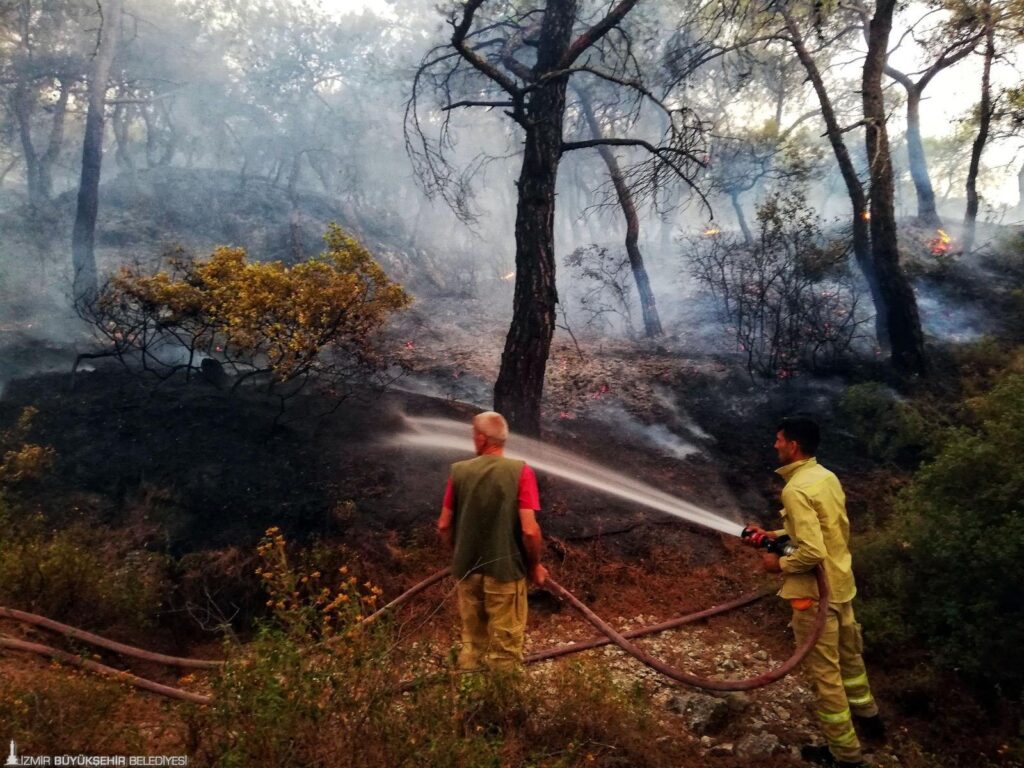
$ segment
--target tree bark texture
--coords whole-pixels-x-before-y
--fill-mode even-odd
[[[115,142],[115,160],[118,167],[130,171],[134,171],[134,164],[130,152],[130,139],[131,117],[129,105],[117,104],[114,109],[111,120]]]
[[[907,130],[906,134],[909,168],[915,189],[918,205],[918,219],[927,226],[940,228],[944,225],[937,212],[935,192],[931,181],[921,134],[920,119],[921,88],[915,86],[907,89]]]
[[[805,70],[817,96],[826,128],[826,133],[835,156],[851,202],[852,210],[851,230],[854,256],[868,285],[875,311],[876,342],[884,350],[889,349],[888,313],[884,295],[880,288],[871,253],[871,236],[868,217],[867,197],[844,139],[844,132],[840,124],[820,71],[813,57],[807,48],[797,24],[785,2],[779,2],[776,7],[784,20],[791,44]]]
[[[738,191],[734,190],[729,193],[731,203],[739,226],[747,246],[752,246],[754,241],[752,232],[747,221],[742,205],[739,198],[740,194]]]
[[[930,177],[920,127],[920,103],[924,91],[935,76],[970,55],[977,41],[974,37],[951,42],[937,57],[930,67],[915,82],[906,74],[896,69],[887,63],[884,69],[885,73],[902,85],[907,93],[907,129],[906,138],[910,170],[918,202],[918,219],[926,225],[939,228],[943,225],[936,208],[935,192]]]
[[[82,168],[72,240],[73,296],[76,301],[91,299],[98,290],[94,246],[103,150],[105,98],[110,71],[120,35],[123,0],[107,0],[101,5],[102,17],[98,47],[94,58],[88,86],[88,108],[83,143]]]
[[[871,180],[870,225],[871,248],[875,275],[887,310],[887,323],[891,347],[891,360],[895,369],[905,374],[923,374],[926,369],[923,336],[915,297],[911,286],[900,266],[895,214],[893,169],[886,125],[886,116],[882,81],[896,0],[878,0],[875,14],[869,25],[868,48],[863,71],[862,94],[867,154]]]
[[[1017,174],[1018,192],[1018,202],[1017,206],[1018,216],[1024,215],[1024,165],[1022,165]]]
[[[611,147],[607,145],[599,145],[597,149],[607,168],[626,222],[625,245],[639,296],[646,337],[651,338],[661,337],[663,331],[649,279],[638,243],[639,239],[639,220],[632,194],[625,180]],[[577,90],[583,113],[594,139],[604,138],[597,120],[588,97],[584,91]]]
[[[546,80],[532,91],[528,102],[523,161],[518,182],[518,202],[515,231],[516,247],[516,277],[512,321],[506,340],[494,393],[494,408],[505,416],[513,430],[521,434],[536,435],[540,432],[540,411],[546,366],[555,325],[557,296],[555,280],[554,225],[556,179],[562,148],[564,116],[568,75]],[[569,46],[577,7],[577,0],[548,0],[537,45],[536,74],[554,71]]]
[[[979,109],[979,129],[972,146],[972,151],[966,186],[967,199],[962,238],[964,251],[969,252],[973,249],[976,233],[976,221],[980,203],[977,187],[977,180],[980,170],[981,157],[989,136],[992,113],[991,82],[991,71],[995,53],[995,25],[991,4],[986,4],[987,11],[984,60],[982,78],[981,99]]]
[[[70,83],[60,80],[58,100],[54,105],[46,149],[40,154],[36,149],[32,134],[32,120],[38,96],[37,91],[26,83],[20,84],[15,88],[12,101],[26,165],[27,187],[30,205],[34,208],[38,208],[48,203],[52,195],[52,170],[63,146],[64,132],[70,89]]]

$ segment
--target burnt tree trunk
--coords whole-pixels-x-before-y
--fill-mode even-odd
[[[1018,205],[1017,203],[1018,216],[1024,216],[1024,165],[1022,165],[1017,174],[1018,192]]]
[[[563,127],[568,75],[546,79],[531,92],[526,109],[527,124],[522,168],[518,182],[518,202],[515,231],[516,249],[516,277],[512,321],[506,340],[494,393],[494,408],[504,415],[513,429],[521,434],[538,435],[540,430],[540,409],[547,361],[555,325],[557,295],[555,279],[554,218],[557,171],[562,151]],[[577,4],[576,0],[548,0],[538,41],[535,71],[539,73],[554,71],[570,43]]]
[[[995,25],[993,20],[991,7],[987,6],[984,61],[983,65],[981,99],[979,109],[979,131],[973,143],[966,187],[967,202],[963,227],[963,248],[966,253],[973,249],[976,233],[976,221],[980,203],[977,187],[977,180],[980,169],[981,156],[988,139],[992,115],[991,80],[991,69],[995,54]]]
[[[295,205],[295,196],[302,171],[302,162],[305,151],[299,151],[293,155],[290,166],[287,187],[287,195],[293,206]]]
[[[46,149],[40,154],[35,148],[31,128],[37,94],[25,84],[20,84],[15,88],[12,101],[25,161],[29,203],[34,208],[39,208],[50,201],[52,194],[52,168],[59,156],[63,143],[68,101],[70,94],[70,83],[60,79],[58,99],[53,107],[49,136]]]
[[[907,107],[907,128],[906,137],[909,167],[917,198],[918,208],[917,218],[925,225],[938,228],[942,227],[943,223],[937,212],[935,194],[928,169],[926,156],[921,134],[920,113],[921,89],[915,86],[907,89],[908,98]]]
[[[942,222],[937,212],[935,192],[930,177],[920,127],[920,103],[924,91],[935,76],[970,55],[976,43],[976,37],[953,42],[939,54],[933,63],[915,82],[906,74],[886,63],[884,72],[903,86],[907,93],[907,129],[906,138],[910,170],[918,202],[918,219],[927,226],[942,227]]]
[[[638,243],[639,237],[639,220],[632,194],[625,180],[611,147],[601,144],[597,149],[607,168],[626,222],[626,232],[625,245],[639,296],[646,336],[652,338],[661,336],[663,331],[649,279]],[[594,139],[604,138],[603,134],[593,111],[589,98],[583,90],[577,90],[584,116]]]
[[[752,246],[754,241],[752,232],[751,231],[741,204],[739,198],[740,193],[736,190],[732,190],[729,194],[730,200],[745,242],[747,246]]]
[[[102,6],[102,20],[99,32],[99,44],[94,58],[88,86],[88,108],[83,143],[82,168],[72,240],[73,296],[76,301],[90,300],[98,290],[94,246],[103,150],[105,99],[109,74],[120,35],[122,0],[106,0]]]
[[[42,180],[40,173],[40,159],[35,149],[31,132],[31,120],[34,109],[35,95],[26,84],[20,84],[14,89],[12,100],[13,111],[18,125],[23,154],[26,165],[26,177],[29,202],[34,209],[49,199],[49,195],[43,193]]]
[[[876,340],[883,350],[889,349],[888,313],[885,298],[876,275],[871,250],[871,237],[866,195],[844,140],[844,131],[840,124],[820,71],[804,41],[797,24],[785,2],[779,2],[776,7],[783,17],[789,37],[789,41],[803,66],[818,98],[829,141],[832,148],[850,199],[852,208],[852,243],[855,259],[868,285],[875,311]]]
[[[157,161],[157,166],[169,166],[172,162],[177,151],[179,137],[175,126],[173,122],[171,110],[165,101],[161,101],[158,107],[165,124],[163,148]]]
[[[115,160],[118,167],[130,171],[135,171],[134,162],[130,153],[130,137],[131,117],[128,104],[117,104],[111,117],[111,121],[115,143]]]
[[[887,309],[887,323],[891,347],[891,360],[895,370],[910,374],[923,374],[926,369],[923,336],[915,297],[911,286],[900,265],[894,203],[894,185],[891,155],[888,139],[882,79],[896,0],[879,0],[868,30],[868,47],[863,71],[862,92],[867,154],[871,179],[870,228],[871,247],[875,275]]]

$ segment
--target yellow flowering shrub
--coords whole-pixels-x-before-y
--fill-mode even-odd
[[[333,574],[324,574],[319,570],[291,564],[285,539],[279,528],[271,527],[256,549],[260,562],[255,574],[261,578],[268,597],[266,604],[278,625],[290,633],[305,638],[326,639],[340,632],[347,633],[355,629],[378,608],[378,600],[384,591],[368,580],[359,585],[357,577],[349,572],[348,566],[343,565]]]
[[[367,621],[382,601],[380,588],[350,570],[335,547],[332,567],[316,546],[303,548],[288,543],[279,528],[269,528],[257,549],[257,571],[267,595],[268,617],[259,624],[254,638],[244,644],[227,641],[228,662],[210,681],[213,704],[193,711],[189,731],[197,736],[191,764],[224,768],[272,765],[281,768],[418,768],[425,765],[489,768],[517,765],[551,768],[682,765],[694,762],[652,709],[650,693],[640,685],[624,686],[602,659],[587,659],[532,668],[533,672],[486,675],[429,674],[444,669],[444,650],[422,636],[423,622],[385,616]]]
[[[52,447],[28,442],[27,437],[33,420],[39,411],[35,407],[29,406],[22,410],[16,426],[0,435],[0,444],[3,450],[0,459],[0,485],[13,485],[24,481],[39,480],[51,467],[55,458],[55,453]]]
[[[112,277],[86,314],[124,363],[131,359],[163,379],[180,370],[196,371],[206,359],[216,360],[233,379],[232,388],[252,379],[281,394],[293,393],[298,387],[280,387],[285,383],[303,384],[312,378],[332,390],[362,373],[378,370],[380,361],[373,339],[392,313],[407,306],[410,299],[401,286],[389,279],[364,246],[335,224],[325,234],[326,250],[316,258],[289,266],[281,262],[253,262],[241,248],[219,247],[206,260],[171,259],[170,268],[149,275],[138,267],[125,267]]]

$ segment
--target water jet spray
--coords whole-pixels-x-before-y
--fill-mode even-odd
[[[742,528],[735,522],[690,502],[661,491],[650,485],[537,440],[511,435],[506,445],[505,456],[526,461],[535,469],[674,516],[694,524],[737,537],[741,536]],[[408,417],[404,419],[412,430],[396,438],[400,443],[414,447],[472,453],[470,431],[464,422],[441,418]]]

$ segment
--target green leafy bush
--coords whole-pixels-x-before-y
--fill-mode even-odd
[[[46,532],[39,517],[0,527],[0,604],[41,614],[76,626],[100,630],[117,627],[133,631],[150,625],[168,590],[167,557],[136,548],[110,531],[92,526],[78,525],[54,532]]]
[[[894,626],[899,616],[918,643],[928,649],[937,665],[986,687],[1016,697],[1024,687],[1024,668],[1018,659],[1024,643],[1024,601],[1021,596],[1024,583],[1024,375],[1010,371],[985,395],[968,401],[975,423],[946,431],[934,459],[924,464],[898,498],[895,523],[882,537],[859,553],[858,573],[865,575],[866,621],[874,611],[881,627]],[[905,640],[893,634],[889,641]]]
[[[929,422],[919,409],[909,403],[899,399],[890,389],[876,381],[850,386],[840,402],[840,410],[851,430],[863,444],[869,456],[877,460],[908,466],[914,466],[925,453],[934,436],[935,422]]]
[[[23,482],[40,480],[50,469],[56,456],[52,447],[29,442],[28,437],[32,423],[39,410],[31,406],[23,409],[15,425],[12,429],[0,433],[0,486],[15,486]]]

